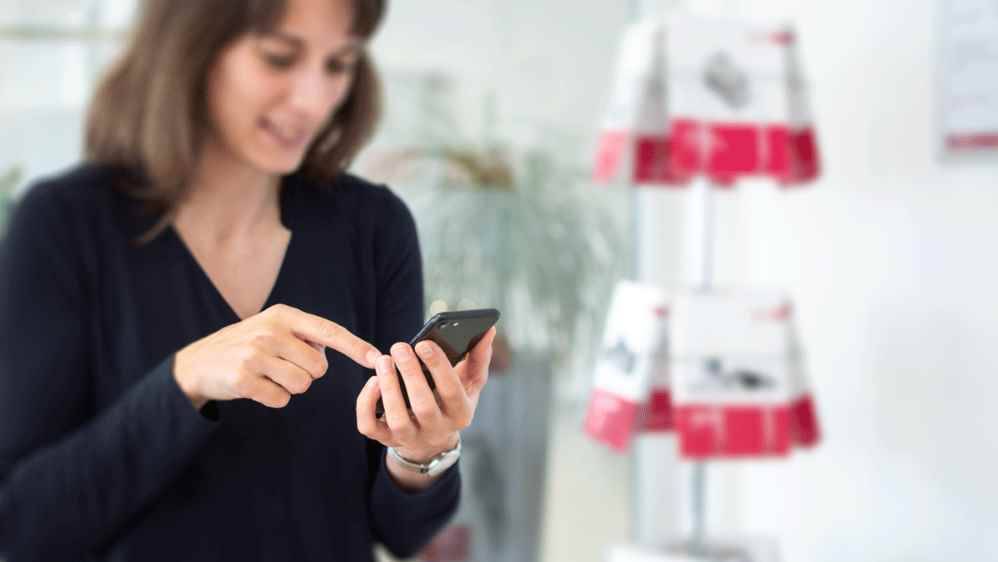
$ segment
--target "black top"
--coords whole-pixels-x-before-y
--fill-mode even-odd
[[[143,247],[128,242],[153,223],[133,199],[110,187],[121,174],[108,166],[84,165],[37,183],[18,204],[0,249],[0,553],[8,562],[78,560],[280,560],[349,561],[372,560],[372,544],[379,541],[399,557],[414,554],[456,512],[461,480],[455,465],[427,490],[409,494],[397,486],[386,471],[384,447],[357,432],[355,400],[371,371],[328,349],[328,373],[283,409],[271,409],[249,400],[217,402],[217,419],[196,412],[171,375],[174,351],[239,320],[172,227]],[[266,306],[281,302],[334,321],[386,352],[394,342],[409,340],[423,323],[421,259],[414,221],[404,202],[386,188],[343,173],[331,186],[319,186],[296,174],[283,178],[280,189],[281,221],[293,232],[284,261]]]

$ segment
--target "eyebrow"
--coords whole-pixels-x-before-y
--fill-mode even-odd
[[[277,30],[273,30],[261,34],[266,37],[271,37],[290,44],[299,49],[305,47],[305,41],[300,37],[284,32]],[[363,42],[358,40],[351,40],[345,45],[331,53],[331,56],[337,56],[354,53],[362,50]]]

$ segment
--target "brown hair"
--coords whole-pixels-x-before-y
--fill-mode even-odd
[[[188,187],[189,173],[194,167],[207,121],[206,86],[208,73],[222,49],[245,32],[273,30],[286,10],[285,0],[146,0],[123,54],[108,70],[97,87],[88,112],[85,133],[85,158],[91,162],[121,166],[133,173],[116,188],[125,189],[163,215],[153,227],[139,238],[139,244],[153,239],[167,227]],[[373,134],[381,112],[380,83],[370,55],[365,50],[358,59],[350,94],[314,140],[300,167],[305,174],[324,183],[344,171]],[[385,13],[387,0],[353,0],[353,34],[365,40],[375,33]]]

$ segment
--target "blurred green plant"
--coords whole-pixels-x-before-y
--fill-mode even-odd
[[[383,151],[373,162],[373,174],[401,188],[417,219],[424,254],[427,306],[430,313],[446,309],[496,307],[502,311],[502,332],[513,349],[553,351],[557,363],[586,360],[599,336],[614,283],[626,269],[625,241],[611,211],[615,194],[589,186],[585,172],[555,155],[578,154],[569,143],[554,148],[530,147],[515,151],[489,133],[483,142],[463,140],[448,111],[439,102],[418,108],[426,125],[409,145]],[[486,103],[486,114],[492,109],[491,101]],[[545,138],[556,138],[553,132]]]
[[[19,183],[22,176],[22,172],[20,166],[15,166],[0,174],[0,238],[4,235],[9,214],[13,206],[13,190]]]

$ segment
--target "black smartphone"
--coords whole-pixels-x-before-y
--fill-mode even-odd
[[[412,339],[410,343],[413,347],[422,340],[434,341],[443,351],[453,366],[459,363],[480,340],[491,327],[496,324],[501,314],[495,309],[476,309],[438,313],[432,316]],[[399,380],[406,407],[411,408],[403,379],[399,373]],[[432,377],[424,363],[423,372],[431,389],[435,388]],[[376,409],[376,417],[382,417],[384,410],[380,397]]]

